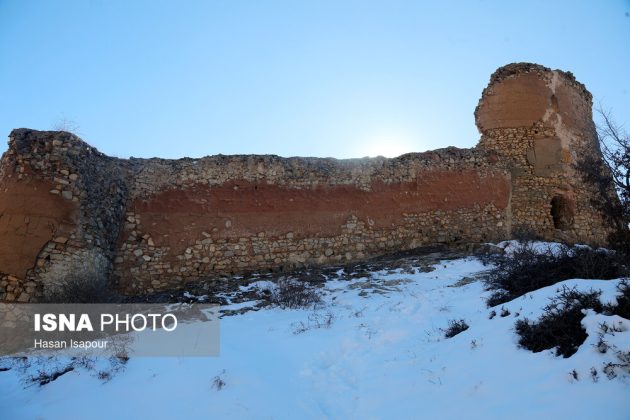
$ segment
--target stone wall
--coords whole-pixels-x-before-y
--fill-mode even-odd
[[[93,263],[113,273],[122,292],[134,294],[178,287],[187,282],[223,274],[290,269],[304,266],[345,263],[421,246],[466,244],[507,239],[518,229],[527,228],[546,238],[603,244],[608,230],[590,203],[596,191],[582,183],[571,167],[578,153],[595,152],[590,93],[569,74],[530,64],[516,64],[497,69],[474,114],[483,137],[475,149],[448,148],[429,152],[408,154],[392,159],[380,158],[343,160],[311,158],[283,158],[269,155],[213,156],[200,159],[117,159],[105,156],[70,133],[21,129],[11,132],[8,151],[3,155],[0,170],[0,299],[34,302],[60,273]]]

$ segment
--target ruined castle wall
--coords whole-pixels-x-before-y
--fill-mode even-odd
[[[200,159],[118,159],[105,156],[70,133],[16,129],[10,135],[9,147],[0,164],[0,300],[28,302],[37,300],[66,273],[88,273],[91,266],[113,274],[121,291],[132,294],[163,290],[217,275],[290,269],[312,265],[341,264],[423,246],[467,244],[507,239],[523,228],[547,239],[594,244],[605,244],[608,228],[592,203],[598,191],[583,182],[573,166],[581,155],[598,152],[591,116],[591,95],[570,74],[531,64],[511,64],[493,74],[474,114],[482,137],[476,149],[450,148],[392,158],[353,159],[285,158],[274,156],[213,156]]]
[[[57,280],[46,275],[51,272],[62,275],[91,264],[98,264],[106,269],[111,266],[126,204],[127,188],[120,161],[102,154],[72,134],[61,132],[47,132],[19,129],[11,132],[8,151],[3,155],[0,165],[0,297],[5,300],[25,302],[36,300],[42,294],[47,282]]]
[[[140,163],[131,192],[115,268],[125,291],[157,290],[180,285],[184,282],[223,273],[284,269],[319,264],[339,264],[426,245],[468,243],[507,238],[506,221],[510,190],[509,173],[497,164],[493,154],[478,150],[463,150],[451,148],[422,154],[410,154],[394,159],[383,158],[348,160],[305,158],[281,158],[274,156],[217,156],[194,160],[148,160]]]
[[[185,282],[226,274],[266,270],[283,270],[318,264],[339,264],[421,246],[478,242],[506,239],[510,191],[510,173],[498,163],[494,152],[451,148],[392,159],[379,158],[346,160],[265,156],[220,156],[181,160],[143,159],[124,160],[106,157],[70,133],[13,130],[9,150],[3,157],[0,227],[4,228],[0,251],[3,300],[36,300],[56,277],[94,264],[113,271],[123,292],[137,293],[181,286]]]

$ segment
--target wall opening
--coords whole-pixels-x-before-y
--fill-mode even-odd
[[[560,194],[552,198],[551,203],[551,215],[553,220],[554,228],[565,231],[573,227],[574,219],[574,215],[573,206],[570,200]]]

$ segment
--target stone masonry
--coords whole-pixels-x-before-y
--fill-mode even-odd
[[[291,269],[312,265],[341,264],[423,246],[472,244],[511,238],[517,230],[526,229],[548,239],[604,245],[609,229],[592,205],[597,193],[593,187],[582,183],[573,166],[579,155],[598,152],[591,112],[592,96],[571,74],[523,62],[502,67],[493,74],[474,114],[482,138],[475,149],[449,148],[386,159],[382,157],[344,160],[313,158],[283,158],[271,155],[211,156],[199,159],[119,159],[105,156],[71,133],[17,129],[10,134],[9,147],[0,164],[0,300],[25,302],[36,301],[51,280],[62,272],[95,265],[112,274],[121,292],[132,294],[164,290],[216,275]]]

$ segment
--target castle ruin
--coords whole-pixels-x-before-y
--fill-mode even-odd
[[[591,202],[598,199],[596,188],[584,184],[574,168],[577,157],[589,153],[599,153],[592,117],[592,95],[571,74],[534,64],[520,63],[501,67],[492,76],[474,112],[481,139],[473,149],[447,148],[388,159],[384,157],[341,160],[326,158],[286,158],[270,155],[211,156],[198,159],[120,159],[106,156],[68,132],[13,129],[0,165],[0,299],[4,301],[36,302],[49,281],[64,272],[95,264],[113,275],[120,291],[131,295],[180,287],[185,283],[224,274],[284,270],[316,265],[337,265],[424,246],[473,244],[508,239],[523,228],[546,239],[604,245],[609,229]]]

